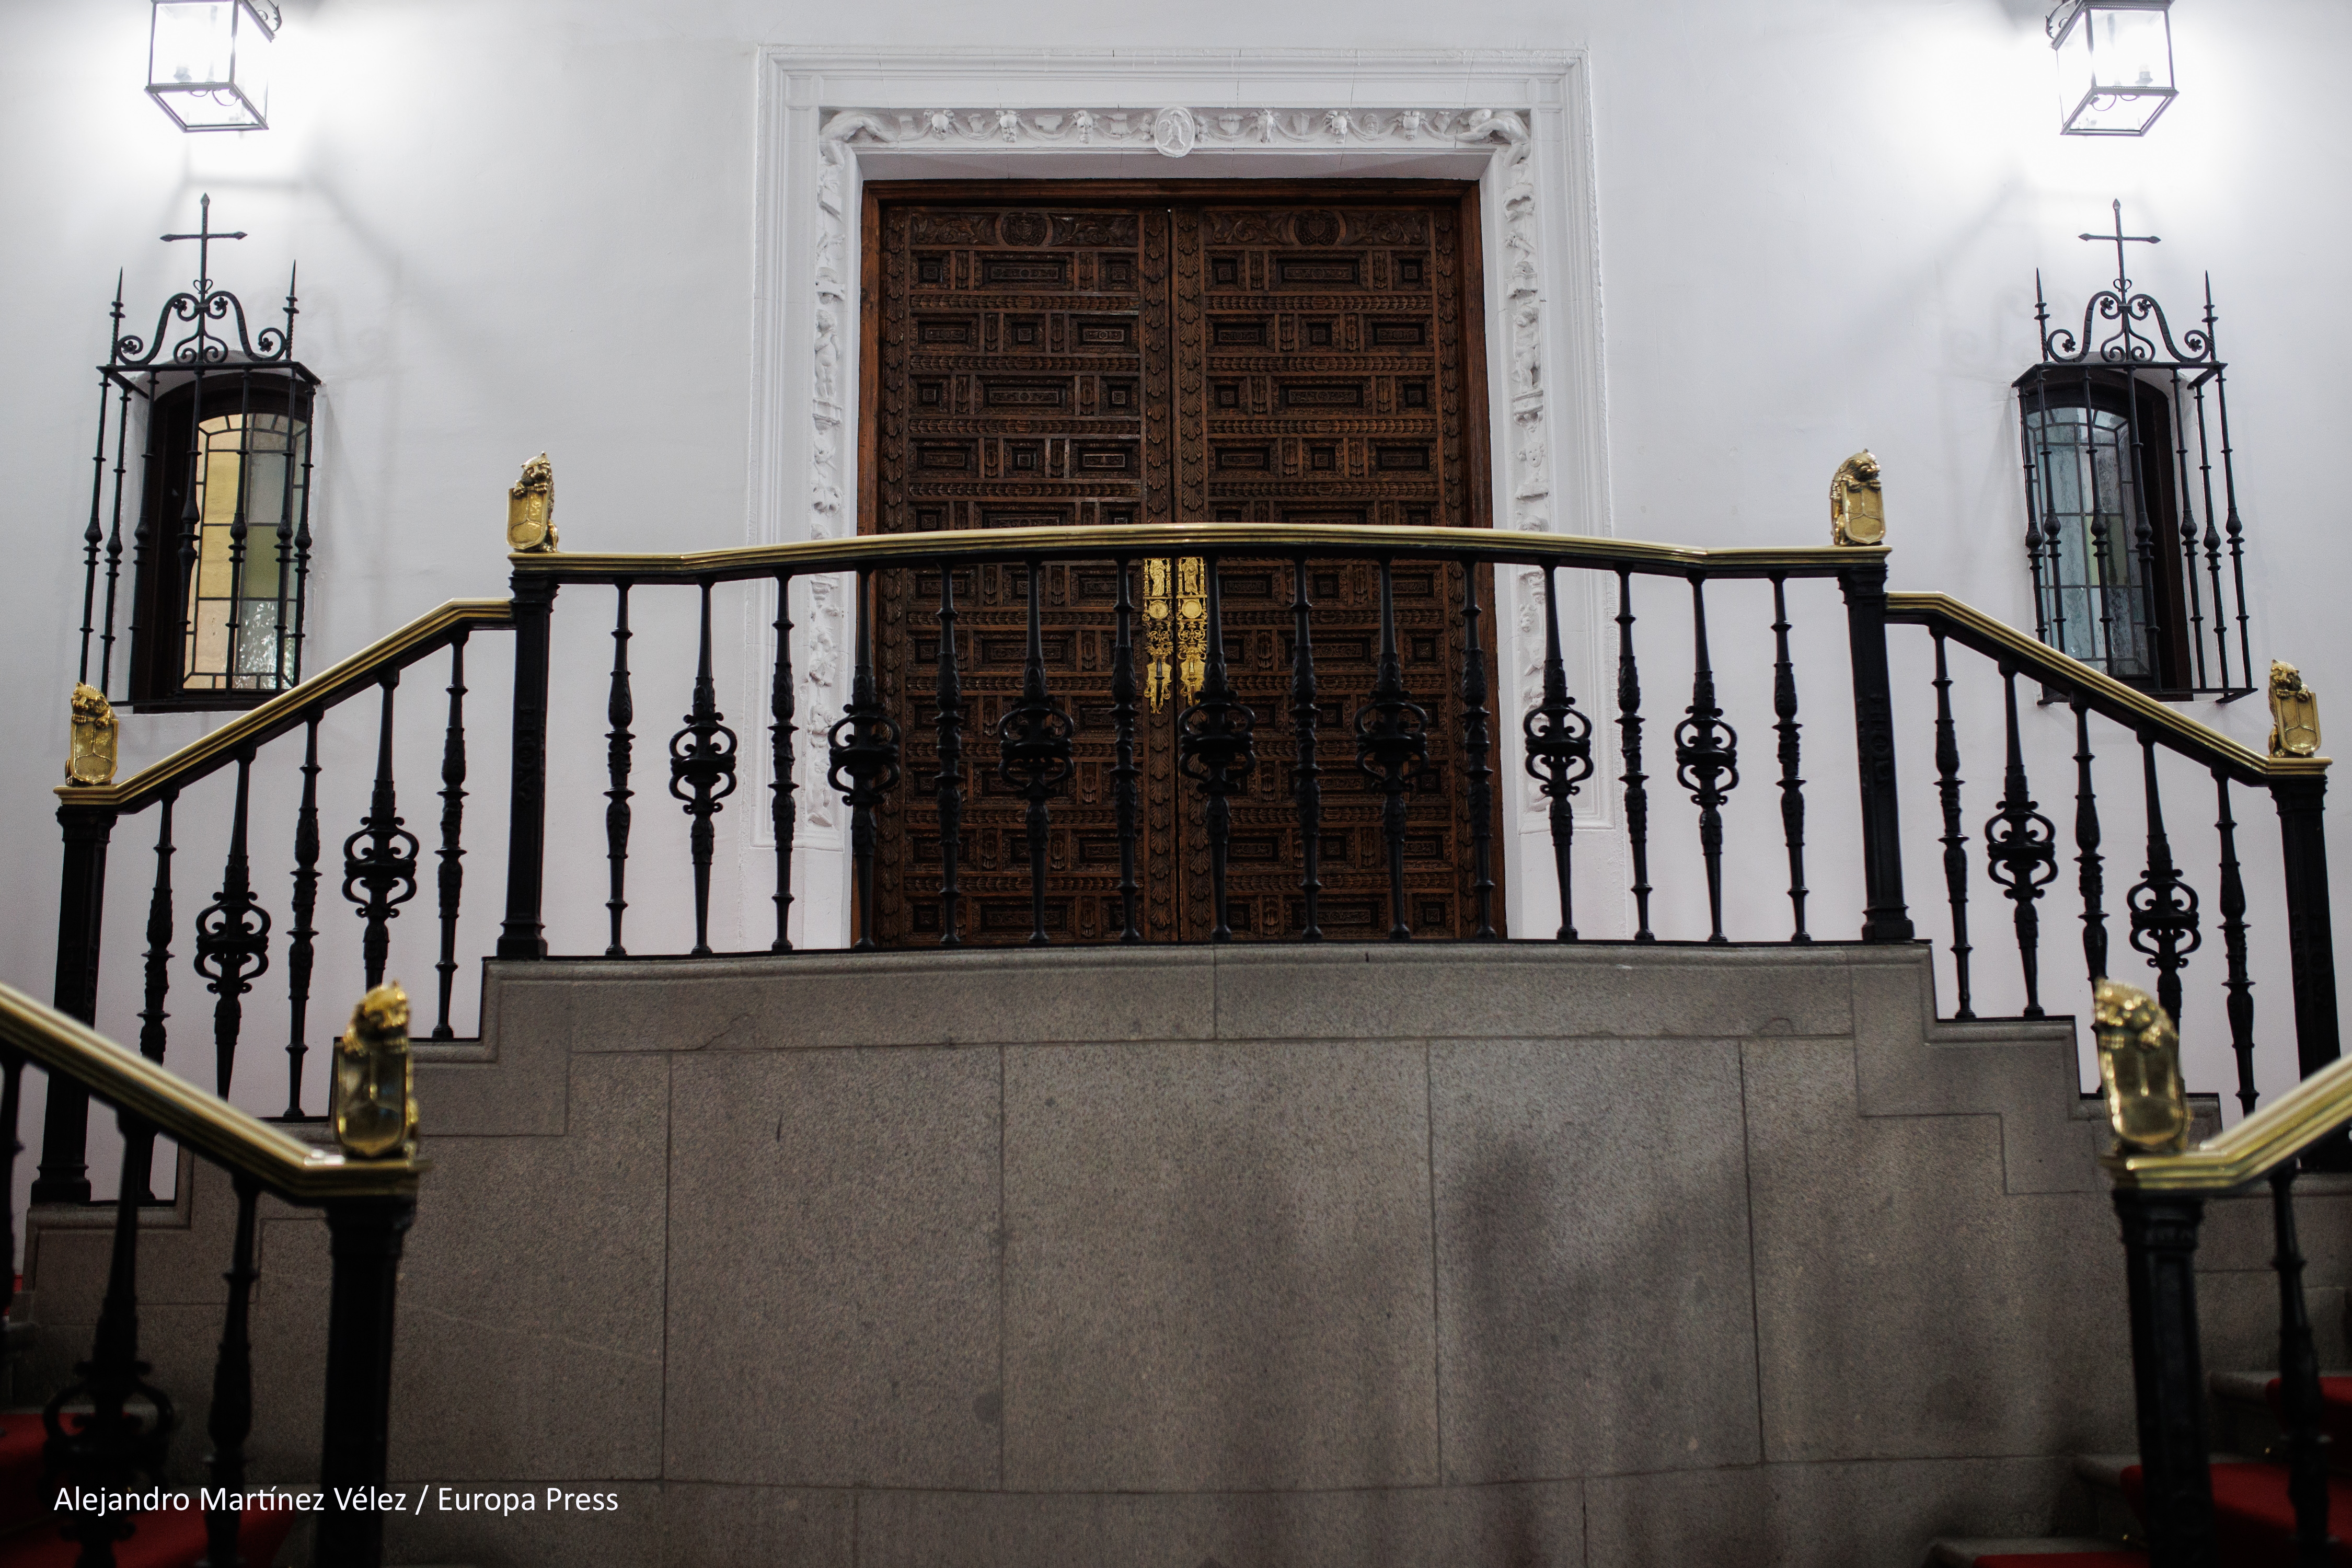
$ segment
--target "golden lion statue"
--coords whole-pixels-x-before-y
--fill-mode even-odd
[[[1865,546],[1884,543],[1885,528],[1880,465],[1873,454],[1866,449],[1847,458],[1838,468],[1831,485],[1830,497],[1833,542],[1843,546]]]
[[[2180,1070],[2179,1040],[2172,1020],[2150,995],[2137,989],[2102,978],[2095,986],[2093,1027],[2098,1042],[2102,1088],[2110,1124],[2123,1148],[2140,1152],[2176,1152],[2187,1147],[2191,1118]]]
[[[337,1141],[347,1155],[364,1160],[415,1152],[418,1122],[408,1030],[410,1001],[396,981],[370,989],[357,1004],[346,1032],[334,1049],[333,1123]]]

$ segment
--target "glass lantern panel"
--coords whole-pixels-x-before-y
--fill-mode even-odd
[[[153,8],[150,86],[163,90],[197,85],[220,86],[230,82],[235,57],[236,6],[226,0],[158,0]]]
[[[2093,85],[2104,89],[2161,89],[2172,87],[2167,12],[2146,9],[2095,10],[2087,19]]]
[[[235,0],[159,0],[153,9],[149,91],[184,130],[260,129],[266,125],[268,68],[272,37],[248,6]]]
[[[300,514],[301,481],[295,448],[304,435],[302,422],[272,415],[224,415],[203,421],[196,478],[198,530],[184,653],[184,688],[189,690],[278,689],[285,655],[280,628],[292,619],[283,596],[292,587],[284,555],[291,548],[288,521]],[[241,546],[236,533],[241,519],[246,531]]]

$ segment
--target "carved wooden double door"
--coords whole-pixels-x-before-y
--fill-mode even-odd
[[[1366,183],[1305,186],[1251,182],[1174,185],[868,184],[865,217],[863,529],[883,532],[1224,520],[1424,526],[1486,523],[1485,390],[1475,191],[1456,184]],[[1075,768],[1051,809],[1045,927],[1055,941],[1114,941],[1122,931],[1110,678],[1118,568],[1105,561],[1046,564],[1040,587],[1049,688],[1076,721]],[[1290,936],[1304,926],[1292,703],[1294,562],[1231,558],[1221,568],[1223,645],[1233,679],[1255,715],[1256,766],[1232,813],[1227,908],[1236,939]],[[1026,646],[1027,576],[1020,566],[958,568],[953,584],[963,707],[960,935],[969,943],[1023,942],[1033,929],[1024,799],[997,769],[996,723],[1021,689]],[[1378,565],[1322,559],[1305,567],[1320,716],[1320,929],[1337,940],[1386,935],[1392,912],[1381,797],[1355,763],[1351,721],[1372,684],[1379,648]],[[1421,936],[1466,935],[1475,926],[1465,788],[1460,772],[1464,573],[1456,566],[1400,561],[1393,590],[1405,684],[1429,714],[1430,765],[1410,797],[1405,918]],[[904,723],[906,779],[878,814],[876,933],[886,943],[930,944],[941,937],[936,679],[941,583],[934,568],[880,574],[876,590],[877,672],[887,708]],[[1176,767],[1181,686],[1138,728],[1139,922],[1148,940],[1201,940],[1213,926],[1202,798]],[[1139,560],[1129,590],[1139,605],[1147,589]]]

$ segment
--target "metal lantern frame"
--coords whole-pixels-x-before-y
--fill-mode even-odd
[[[150,58],[146,91],[182,131],[191,132],[268,129],[268,89],[265,58],[282,24],[282,14],[273,0],[153,0],[151,16]],[[226,12],[226,75],[202,81],[159,78],[167,13],[192,11],[199,7]],[[205,103],[231,112],[231,117],[216,121],[184,111],[183,104]]]
[[[2061,73],[2062,135],[2144,135],[2177,96],[2168,14],[2173,0],[2062,0],[2044,23]],[[2113,21],[2126,16],[2153,16],[2162,40],[2162,79],[2134,82],[2107,79],[2116,73],[2111,57],[2101,52],[2099,22],[2104,18]],[[2100,117],[2111,115],[2124,103],[2146,112],[2133,123],[2103,123]]]

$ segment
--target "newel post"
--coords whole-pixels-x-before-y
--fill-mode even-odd
[[[86,805],[68,801],[58,807],[63,849],[53,1003],[58,1010],[86,1024],[95,1024],[107,851],[117,812],[112,806]],[[40,1165],[29,1196],[34,1204],[87,1203],[91,1195],[85,1161],[89,1103],[87,1090],[78,1083],[52,1073],[47,1087]]]
[[[1839,580],[1847,608],[1854,705],[1865,893],[1862,941],[1875,943],[1910,942],[1915,938],[1904,895],[1890,678],[1886,645],[1886,567],[1884,556],[1874,556],[1840,568]]]
[[[546,750],[551,608],[558,586],[551,578],[517,572],[511,583],[516,648],[513,689],[512,752],[507,910],[495,954],[500,959],[538,960],[548,955],[541,916],[545,816]]]
[[[384,1512],[363,1499],[358,1507],[343,1506],[338,1496],[357,1489],[382,1489],[386,1478],[395,1296],[404,1235],[415,1218],[414,1196],[343,1199],[326,1205],[332,1264],[320,1482],[329,1498],[318,1529],[318,1562],[345,1568],[380,1568],[383,1558]]]
[[[2329,887],[2324,829],[2325,772],[2272,775],[2269,785],[2280,820],[2289,956],[2300,1073],[2305,1078],[2339,1058],[2341,1050],[2329,902]]]
[[[2206,1392],[2196,1312],[2194,1257],[2205,1200],[2201,1198],[2119,1187],[2113,1193],[2126,1250],[2139,1454],[2143,1477],[2142,1513],[2149,1528],[2151,1568],[2206,1568],[2215,1560],[2214,1517],[2205,1418]]]

